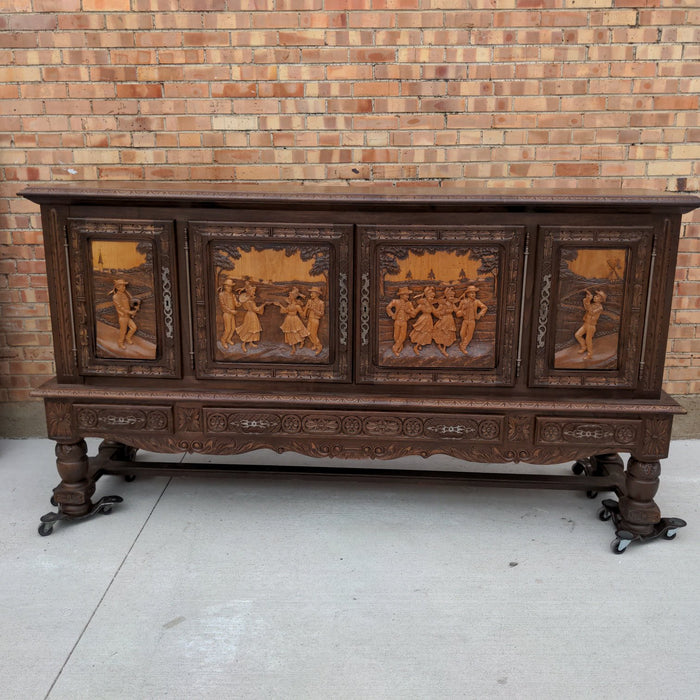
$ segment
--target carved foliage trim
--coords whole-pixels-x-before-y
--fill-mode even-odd
[[[73,436],[71,406],[70,402],[63,401],[45,400],[45,409],[47,424],[48,436],[55,439],[60,438],[65,438]]]

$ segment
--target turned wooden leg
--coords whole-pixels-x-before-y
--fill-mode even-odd
[[[88,470],[89,466],[86,441],[81,439],[77,442],[71,443],[58,443],[56,447],[57,469],[62,481],[54,490],[54,501],[59,505],[62,512],[69,518],[85,516],[93,507],[91,498],[95,491],[95,485],[93,480],[88,478]]]
[[[628,462],[625,474],[625,483],[624,494],[619,501],[620,522],[619,527],[635,535],[651,535],[654,531],[655,527],[661,519],[660,511],[653,498],[657,491],[659,485],[660,461],[643,462],[631,457]]]

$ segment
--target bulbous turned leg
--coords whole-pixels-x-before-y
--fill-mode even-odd
[[[643,462],[631,457],[627,465],[623,492],[618,503],[612,500],[604,500],[599,514],[600,520],[612,520],[616,530],[616,538],[612,543],[612,550],[617,554],[623,553],[632,542],[648,542],[658,538],[673,539],[680,528],[686,526],[686,522],[679,518],[662,518],[658,507],[653,499],[659,485],[660,465],[658,461]]]
[[[90,476],[86,442],[82,440],[70,443],[58,443],[56,447],[57,468],[62,481],[53,491],[52,504],[59,506],[57,512],[50,512],[41,517],[38,531],[40,535],[47,536],[51,534],[56,523],[63,520],[79,520],[91,517],[99,513],[110,513],[114,504],[121,503],[123,499],[118,496],[107,496],[100,499],[96,504],[91,499],[95,491],[95,479]]]
[[[54,490],[53,499],[67,518],[85,516],[93,508],[91,498],[95,491],[95,485],[94,480],[88,478],[88,472],[89,466],[86,441],[82,439],[75,443],[60,443],[56,445],[57,469],[62,481]]]
[[[659,461],[643,462],[631,457],[628,462],[625,474],[625,495],[620,498],[619,503],[620,518],[619,527],[635,535],[645,536],[653,533],[655,525],[661,520],[661,515],[658,507],[653,499],[659,487],[660,465]]]

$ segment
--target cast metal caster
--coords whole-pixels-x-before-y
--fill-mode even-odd
[[[57,512],[51,512],[46,514],[40,518],[41,523],[38,529],[39,536],[48,536],[52,534],[55,524],[62,520],[78,521],[90,518],[100,513],[107,514],[111,513],[114,504],[124,502],[121,496],[105,496],[92,506],[89,512],[81,516],[73,517],[65,514],[59,505]]]
[[[623,554],[632,542],[646,543],[658,538],[672,541],[676,536],[679,529],[687,525],[686,521],[672,517],[670,518],[662,518],[654,526],[652,532],[646,535],[635,534],[623,529],[616,529],[615,538],[610,545],[614,554]],[[608,499],[602,501],[602,506],[597,515],[602,522],[612,520],[616,527],[621,521],[621,516],[618,502]]]

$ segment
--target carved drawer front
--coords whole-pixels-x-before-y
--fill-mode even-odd
[[[75,427],[82,434],[89,434],[93,432],[100,434],[108,434],[121,432],[150,433],[166,434],[172,432],[173,421],[172,416],[172,408],[168,406],[147,406],[84,404],[75,404],[72,408]]]
[[[352,344],[352,227],[341,225],[272,225],[197,221],[188,223],[193,245],[191,262],[194,310],[195,360],[197,377],[218,378],[351,381],[350,355]]]
[[[540,227],[539,237],[537,307],[533,322],[533,359],[530,382],[532,386],[602,387],[636,388],[638,382],[643,341],[648,288],[650,283],[654,228],[646,226],[577,226]]]
[[[621,449],[629,448],[637,443],[641,436],[642,420],[634,420],[614,419],[601,421],[591,420],[586,418],[578,419],[567,419],[544,417],[536,417],[536,442],[540,445],[597,445],[600,449],[611,448]]]
[[[180,377],[180,337],[177,306],[177,283],[173,226],[171,221],[87,219],[68,219],[67,226],[70,256],[70,282],[73,305],[73,328],[79,372],[85,375],[124,375],[144,377]]]
[[[359,381],[397,383],[449,383],[508,386],[514,384],[520,345],[520,309],[525,241],[525,228],[520,226],[462,226],[454,227],[364,226],[359,228],[359,334],[358,353]]]
[[[420,440],[438,440],[498,443],[504,439],[504,417],[499,415],[474,415],[464,416],[417,414],[394,415],[383,413],[337,413],[322,411],[243,411],[239,409],[204,408],[204,432],[210,435],[223,434],[266,435],[280,437],[316,437],[341,436],[364,438],[382,438]]]

